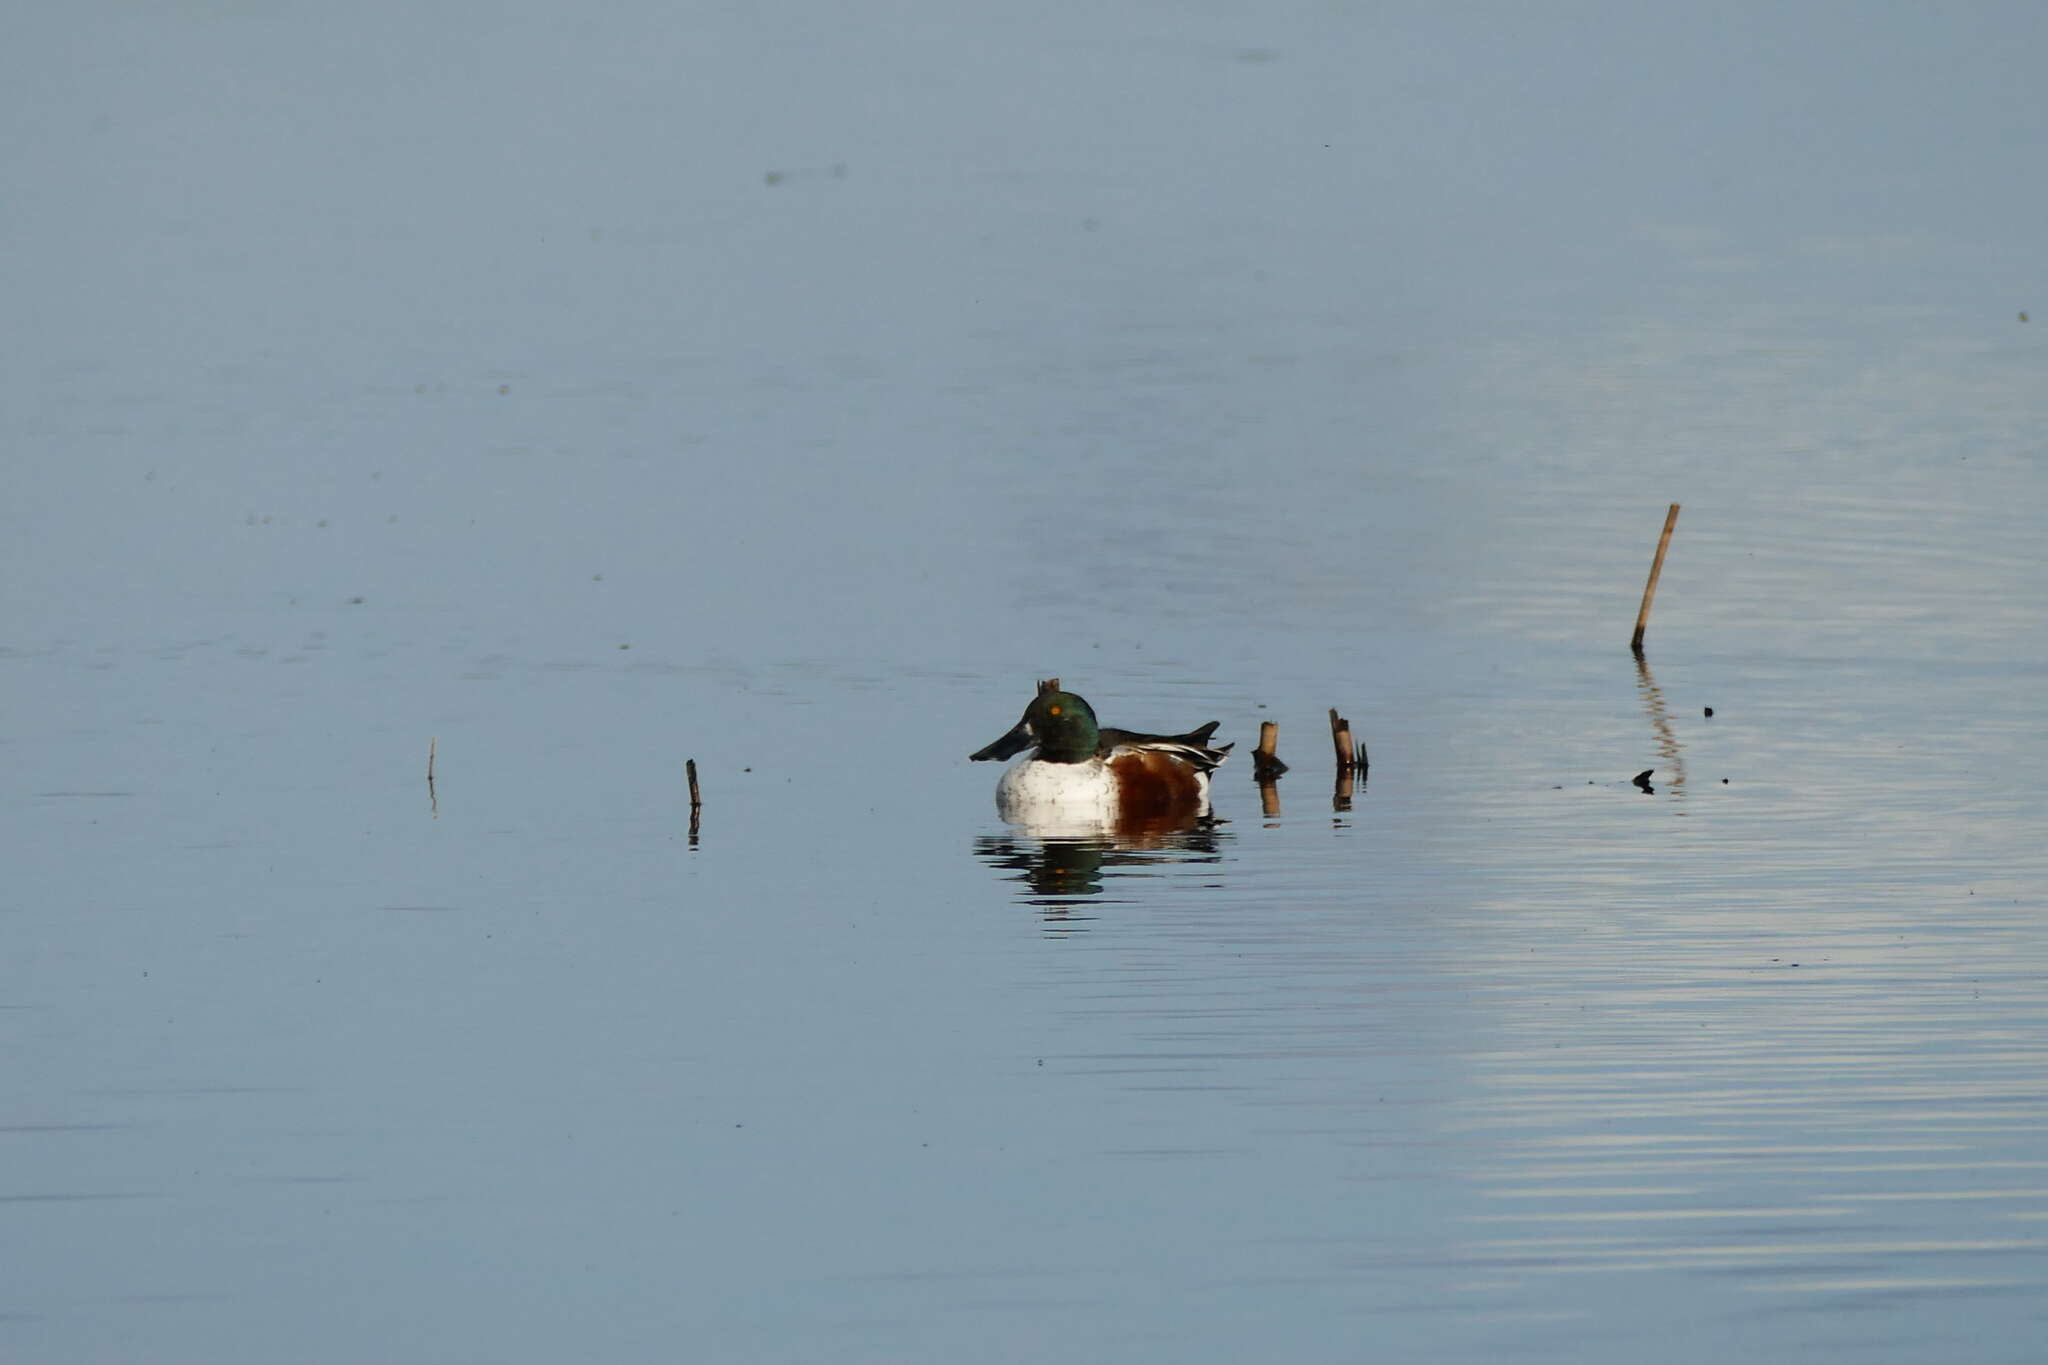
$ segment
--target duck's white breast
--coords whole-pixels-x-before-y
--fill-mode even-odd
[[[1106,810],[1113,805],[1114,785],[1107,764],[1100,757],[1077,763],[1050,763],[1029,756],[1008,768],[997,785],[998,811],[1007,817],[1045,808],[1098,808]]]

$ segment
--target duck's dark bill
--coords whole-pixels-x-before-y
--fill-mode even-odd
[[[971,761],[999,760],[1009,758],[1036,743],[1036,739],[1028,722],[1021,720],[1018,725],[1002,737],[970,756]]]

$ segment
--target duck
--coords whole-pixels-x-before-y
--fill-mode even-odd
[[[1004,772],[996,787],[997,810],[1007,819],[1023,823],[1052,814],[1093,819],[1107,825],[1166,820],[1195,820],[1209,815],[1210,774],[1224,761],[1234,745],[1212,745],[1216,721],[1178,735],[1151,734],[1101,726],[1092,706],[1079,695],[1063,689],[1057,679],[1044,680],[1019,722],[1001,737],[969,756],[972,761],[1007,760],[1028,749],[1033,751]]]

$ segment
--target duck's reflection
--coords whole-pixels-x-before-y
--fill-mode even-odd
[[[1213,817],[1192,818],[1122,821],[1112,827],[1088,821],[1039,821],[1014,825],[1004,833],[976,837],[973,853],[1020,885],[1018,900],[1038,909],[1049,926],[1072,932],[1093,917],[1080,911],[1101,902],[1109,880],[1161,871],[1172,866],[1220,861],[1220,843],[1229,837]]]

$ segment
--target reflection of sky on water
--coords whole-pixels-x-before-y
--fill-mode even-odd
[[[35,1359],[373,1358],[398,1338],[440,1355],[932,1360],[1057,1357],[1720,1360],[1742,1353],[1882,1362],[2032,1351],[2042,1270],[2042,673],[2048,664],[2039,300],[2039,7],[1304,11],[1076,7],[984,14],[913,3],[888,23],[820,9],[419,14],[36,8],[1,52],[15,325],[0,340],[0,420],[14,456],[0,509],[10,886],[4,1196],[37,1245],[0,1300],[0,1353]],[[1218,776],[1216,828],[1159,842],[1041,839],[1000,826],[969,750],[1053,672],[1121,718],[1222,718],[1241,755]],[[1640,673],[1623,648],[1664,506],[1685,504]],[[1323,715],[1337,705],[1371,746],[1373,780],[1333,811]],[[1268,717],[1293,768],[1266,815],[1241,756]],[[683,758],[701,763],[706,803],[692,853]],[[437,812],[419,789],[428,737],[439,737]]]
[[[2048,568],[2036,551],[2034,435],[2048,419],[2048,397],[2037,383],[2043,343],[2009,316],[1958,317],[1952,308],[1897,320],[1868,300],[1851,306],[1859,327],[1844,330],[1842,310],[1768,308],[1707,294],[1686,322],[1659,314],[1603,332],[1481,347],[1484,362],[1469,374],[1468,442],[1487,467],[1476,491],[1496,501],[1514,536],[1492,552],[1502,557],[1501,574],[1541,575],[1542,594],[1498,592],[1459,599],[1454,611],[1551,639],[1573,639],[1631,595],[1624,566],[1643,559],[1659,503],[1678,500],[1686,506],[1649,640],[1669,643],[1678,617],[1765,652],[1806,656],[1881,651],[1892,658],[2039,657],[2048,635],[2031,605],[2048,592]]]

